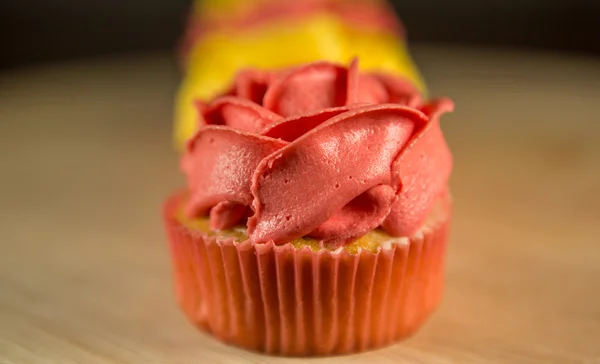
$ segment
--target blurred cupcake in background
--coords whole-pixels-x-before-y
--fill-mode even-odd
[[[360,58],[362,68],[404,77],[416,86],[421,92],[425,91],[424,83],[408,52],[404,31],[393,10],[384,0],[308,0],[304,1],[282,0],[206,0],[196,2],[190,14],[187,30],[180,47],[180,55],[184,76],[178,95],[175,114],[175,142],[180,149],[197,129],[199,120],[194,104],[198,101],[205,102],[218,95],[226,93],[238,71],[243,68],[278,69],[320,60],[347,63],[354,57]]]

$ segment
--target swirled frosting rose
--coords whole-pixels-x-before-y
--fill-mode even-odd
[[[421,227],[439,196],[445,193],[452,166],[452,158],[439,126],[439,115],[454,108],[451,100],[441,99],[423,104],[416,88],[404,79],[384,74],[358,72],[357,61],[347,67],[325,62],[319,62],[279,71],[248,70],[239,73],[230,91],[207,104],[197,103],[202,123],[197,133],[188,143],[182,162],[190,193],[185,212],[190,218],[210,214],[211,229],[219,230],[246,223],[249,237],[253,242],[282,244],[303,236],[311,236],[329,244],[344,244],[380,226],[391,236],[410,236]]]

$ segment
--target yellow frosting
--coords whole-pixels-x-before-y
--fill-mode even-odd
[[[361,69],[386,71],[405,76],[415,83],[421,90],[425,91],[424,83],[410,55],[403,39],[385,32],[361,29],[346,23],[328,12],[301,19],[269,22],[259,26],[234,32],[228,31],[213,31],[203,36],[193,47],[188,59],[187,72],[178,93],[175,115],[175,142],[180,149],[197,129],[198,117],[193,100],[208,100],[227,89],[236,73],[242,68],[281,68],[318,60],[325,60],[347,64],[353,57],[359,57]],[[237,0],[211,2],[217,7],[212,11],[220,10],[219,6],[234,6]]]

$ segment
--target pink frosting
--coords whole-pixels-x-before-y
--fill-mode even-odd
[[[390,75],[359,73],[357,61],[346,67],[324,62],[318,62],[280,71],[245,71],[239,74],[231,91],[206,105],[200,103],[198,109],[203,123],[196,135],[189,141],[187,151],[182,159],[182,167],[187,177],[190,194],[185,211],[191,217],[210,214],[211,228],[222,229],[246,222],[250,239],[255,243],[273,242],[281,244],[303,236],[311,236],[330,244],[344,244],[380,226],[392,236],[408,236],[416,232],[424,222],[440,194],[445,192],[452,165],[452,158],[439,126],[440,115],[453,109],[453,103],[446,98],[423,104],[415,87],[407,81]]]

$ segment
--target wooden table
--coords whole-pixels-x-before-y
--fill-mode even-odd
[[[296,363],[300,360],[268,357],[228,347],[195,330],[177,309],[172,294],[170,263],[159,214],[162,198],[182,184],[170,139],[172,98],[179,76],[168,54],[154,54],[54,65],[0,75],[0,364],[45,363]],[[453,97],[458,105],[455,112],[442,123],[455,154],[456,166],[452,182],[456,201],[453,233],[447,267],[447,289],[443,305],[415,337],[392,347],[360,355],[315,360],[311,363],[600,363],[600,63],[596,60],[533,54],[420,47],[414,51],[434,93]]]

